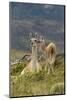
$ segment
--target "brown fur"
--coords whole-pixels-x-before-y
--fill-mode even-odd
[[[48,66],[47,65],[48,69],[48,74],[50,73],[50,69],[53,73],[54,71],[53,70],[53,66],[55,61],[56,55],[56,45],[54,43],[50,43],[46,48],[44,41],[45,40],[41,41],[40,46],[43,51],[46,55],[46,63]],[[46,68],[45,66],[45,70],[46,72]]]
[[[50,43],[45,49],[44,52],[46,52],[47,57],[51,56],[51,57],[56,55],[56,47],[54,43]]]

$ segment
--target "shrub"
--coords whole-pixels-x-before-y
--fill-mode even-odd
[[[24,68],[26,67],[27,63],[25,60],[24,62],[20,63],[17,64],[11,67],[11,75],[19,75]]]

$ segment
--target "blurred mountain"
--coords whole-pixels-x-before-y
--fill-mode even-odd
[[[10,34],[11,34],[10,36],[11,48],[19,49],[24,50],[30,50],[30,39],[29,35],[31,31],[34,34],[36,31],[39,35],[43,35],[46,40],[46,42],[51,42],[51,41],[55,42],[56,46],[57,45],[59,53],[60,51],[63,52],[64,52],[64,7],[63,5],[59,6],[61,5],[54,5],[38,4],[24,3],[10,2]]]

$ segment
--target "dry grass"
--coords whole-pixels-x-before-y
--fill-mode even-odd
[[[60,94],[64,94],[64,57],[61,55],[56,58],[55,66],[54,70],[55,72],[54,76],[53,74],[47,75],[47,74],[44,69],[45,68],[45,64],[43,60],[43,63],[41,60],[40,62],[42,66],[43,70],[41,72],[37,73],[30,73],[28,72],[21,76],[20,74],[24,67],[27,67],[25,66],[29,63],[27,61],[23,61],[20,65],[16,65],[12,67],[13,69],[11,70],[10,77],[11,77],[10,80],[11,78],[10,87],[10,95],[11,97],[26,96],[32,96],[41,95],[45,95]],[[61,84],[62,82],[63,86],[58,86],[60,87],[59,89],[61,90],[58,90],[58,88],[52,91],[53,90],[51,90],[54,85],[57,84]]]

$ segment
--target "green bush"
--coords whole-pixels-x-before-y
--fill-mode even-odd
[[[11,75],[19,75],[24,68],[26,67],[27,63],[25,60],[24,62],[20,63],[17,64],[11,67]]]

